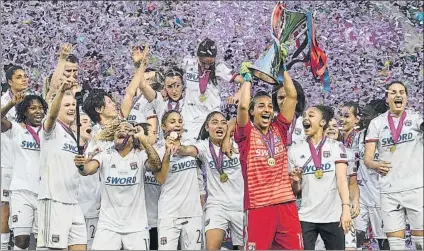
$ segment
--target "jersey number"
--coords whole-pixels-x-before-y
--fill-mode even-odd
[[[144,240],[146,248],[146,250],[149,250],[150,248],[150,239],[145,239],[144,237],[143,241]]]
[[[90,229],[92,229],[91,235],[91,239],[94,239],[95,235],[96,227],[94,225],[90,225]]]
[[[196,230],[198,233],[197,243],[201,243],[201,236],[202,238],[201,230]]]

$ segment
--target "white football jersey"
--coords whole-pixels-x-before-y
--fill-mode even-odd
[[[12,146],[13,164],[14,162],[13,174],[10,189],[11,191],[22,190],[26,190],[36,194],[38,194],[39,184],[39,174],[40,152],[40,146],[25,127],[25,130],[19,123],[12,121],[12,128],[4,133],[11,141]],[[40,127],[31,127],[35,132],[39,132]]]
[[[359,133],[359,160],[360,166],[357,172],[357,176],[358,186],[360,190],[360,203],[367,206],[372,207],[380,207],[380,189],[378,184],[379,180],[379,174],[375,170],[367,168],[364,163],[365,141],[365,129]],[[374,155],[374,160],[377,161],[379,156],[377,150]]]
[[[156,113],[154,109],[153,104],[148,102],[148,100],[142,94],[137,97],[134,98],[133,104],[129,114],[127,118],[127,121],[133,123],[146,123],[148,119],[156,117]],[[157,96],[160,96],[160,93],[157,93]]]
[[[299,210],[299,219],[302,221],[316,223],[322,223],[339,222],[342,209],[342,204],[338,190],[336,176],[336,163],[347,163],[347,154],[343,150],[341,142],[327,138],[322,148],[322,161],[321,166],[324,175],[321,179],[317,179],[314,175],[316,168],[312,159],[307,163],[311,156],[309,146],[306,140],[299,141],[289,149],[289,169],[292,170],[297,167],[303,169],[303,179],[301,183],[302,195],[301,204]]]
[[[307,137],[306,136],[304,132],[303,123],[303,119],[302,117],[298,117],[296,120],[291,123],[288,131],[288,135],[290,132],[292,136],[292,144],[298,141],[303,140]],[[276,117],[278,114],[279,113],[274,113],[274,117]]]
[[[206,100],[202,102],[198,99],[201,95],[199,84],[198,62],[196,58],[192,57],[185,57],[183,60],[182,69],[184,70],[185,92],[184,105],[182,111],[182,115],[184,122],[184,129],[189,130],[182,136],[189,140],[196,139],[203,124],[208,114],[214,111],[220,111],[221,99],[220,86],[225,83],[229,82],[233,76],[230,69],[222,63],[216,63],[215,73],[218,84],[214,85],[210,80],[205,91]]]
[[[12,147],[12,143],[8,137],[1,137],[1,167],[6,168],[13,168],[13,158]],[[2,108],[6,105],[11,101],[11,91],[9,90],[1,96],[1,106]],[[14,121],[16,118],[16,110],[14,106],[7,114],[6,117],[9,121]]]
[[[420,113],[410,110],[406,110],[406,116],[402,130],[400,134],[399,141],[395,144],[394,143],[388,121],[389,111],[380,115],[371,121],[366,138],[366,142],[377,142],[377,146],[376,150],[378,151],[380,160],[390,162],[392,167],[386,176],[379,176],[379,185],[382,193],[386,193],[399,192],[413,189],[423,187],[423,134],[419,127],[423,121],[423,117]],[[400,118],[393,118],[396,129]],[[395,145],[396,149],[393,153],[389,150]]]
[[[80,175],[80,184],[78,188],[78,202],[83,212],[84,218],[96,218],[99,216],[101,200],[101,194],[100,189],[101,185],[100,174],[98,171],[96,174],[92,175],[84,176]],[[93,154],[97,149],[102,152],[114,146],[114,143],[110,141],[99,141],[92,139],[88,143],[84,153],[86,157]],[[94,133],[92,137],[95,137]]]
[[[123,158],[113,147],[109,149],[100,153],[92,159],[99,161],[101,179],[102,183],[101,190],[101,204],[98,224],[98,228],[106,229],[118,233],[131,233],[141,231],[149,230],[147,218],[145,194],[144,189],[144,174],[146,170],[145,164],[147,160],[146,152],[133,150]]]
[[[202,216],[202,210],[200,200],[198,177],[200,170],[197,159],[189,156],[180,156],[176,155],[170,157],[169,169],[165,183],[161,186],[161,192],[158,204],[158,219],[172,218],[191,217]],[[158,152],[162,159],[165,152],[165,146],[158,148]]]
[[[41,149],[40,160],[40,186],[38,199],[49,199],[64,203],[73,204],[77,204],[78,188],[80,181],[80,175],[74,161],[75,156],[78,152],[76,141],[71,135],[67,133],[60,123],[56,122],[53,129],[50,133],[45,132],[43,128],[40,132]]]
[[[197,141],[196,147],[198,150],[198,158],[201,160],[205,167],[206,177],[206,187],[208,192],[208,196],[206,204],[206,208],[213,206],[218,206],[224,210],[235,211],[243,211],[243,201],[244,187],[244,182],[241,169],[239,154],[234,154],[230,159],[227,155],[223,154],[223,171],[228,175],[228,181],[224,182],[224,183],[220,181],[220,175],[218,172],[209,147],[209,140]],[[217,157],[219,155],[219,147],[213,144],[213,147]],[[238,149],[237,143],[232,145],[237,149]]]
[[[144,175],[145,189],[146,205],[148,221],[148,225],[152,228],[157,227],[158,211],[158,203],[161,191],[161,186],[157,181],[155,175],[152,171],[146,171]]]

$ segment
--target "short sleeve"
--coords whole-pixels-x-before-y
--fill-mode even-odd
[[[376,117],[378,118],[375,118],[371,121],[369,126],[368,129],[366,137],[366,143],[371,142],[378,142],[379,138],[379,134],[380,130],[379,121],[380,117]]]
[[[348,158],[346,149],[342,142],[335,142],[334,144],[333,151],[335,154],[333,155],[335,159],[335,164],[342,163],[348,164]]]
[[[99,170],[102,166],[104,161],[105,155],[105,154],[106,153],[102,152],[98,154],[93,157],[92,160],[97,161],[99,165]]]
[[[141,167],[142,166],[144,171],[147,170],[152,170],[150,166],[149,166],[147,161],[148,159],[146,151],[143,150],[143,151],[138,152],[139,163]]]
[[[347,175],[350,176],[356,176],[357,174],[357,161],[356,157],[355,152],[350,149],[346,149],[347,153],[348,163]]]
[[[295,152],[295,147],[290,147],[290,149],[288,151],[288,166],[289,172],[290,172],[294,170],[296,166],[295,161],[295,155],[294,150]]]
[[[420,128],[422,123],[423,123],[423,115],[419,112],[418,111],[413,113],[414,117],[413,118],[415,122],[416,123],[414,123],[416,127],[415,129],[418,131],[419,131],[422,129]]]
[[[149,103],[144,107],[143,112],[143,113],[146,119],[147,120],[152,118],[156,118],[157,116],[156,110],[154,108],[153,103]]]
[[[21,125],[18,123],[14,121],[10,121],[12,125],[11,128],[7,131],[3,133],[7,136],[7,137],[11,139],[17,137],[21,128]]]
[[[252,129],[252,125],[250,121],[243,127],[239,126],[237,121],[236,126],[234,134],[234,139],[236,143],[239,143],[243,141],[250,136],[251,131]]]
[[[225,65],[226,64],[221,63],[217,65],[216,70],[216,76],[220,77],[226,81],[230,82],[233,76],[232,71],[232,70]]]
[[[198,154],[198,156],[197,156],[201,161],[205,163],[207,162],[207,157],[206,159],[207,153],[208,150],[209,152],[208,141],[206,140],[201,140],[203,141],[199,141],[194,147],[196,147]]]
[[[57,120],[53,126],[52,130],[50,132],[46,132],[45,127],[45,123],[47,119],[47,118],[43,120],[42,125],[42,137],[46,140],[51,140],[56,138],[58,133],[58,127],[57,125],[58,123]]]
[[[153,101],[148,104],[151,105],[151,108],[154,112],[158,118],[159,122],[161,119],[161,118],[165,111],[165,103],[163,99],[162,95],[157,93],[156,97]]]

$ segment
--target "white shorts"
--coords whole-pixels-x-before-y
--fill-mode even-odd
[[[383,222],[381,216],[381,208],[377,207],[372,207],[361,204],[360,205],[360,212],[359,216],[355,219],[354,218],[356,230],[358,231],[362,231],[366,233],[368,230],[369,225],[371,225],[372,230],[373,238],[378,239],[385,239],[387,238],[385,233],[383,230]]]
[[[120,250],[122,246],[124,250],[149,250],[150,240],[149,231],[143,231],[131,233],[121,234],[123,233],[117,233],[104,228],[100,228],[96,231],[96,235],[93,242],[92,250]]]
[[[381,202],[381,209],[383,224],[384,231],[387,233],[403,230],[406,228],[406,221],[407,219],[410,223],[411,230],[423,230],[423,212],[423,188],[416,189],[400,192],[394,193],[380,194]]]
[[[197,217],[181,218],[176,218],[158,219],[158,240],[159,250],[176,250],[178,245],[178,241],[180,240],[181,248],[183,250],[200,250],[202,245],[202,216]]]
[[[94,239],[96,233],[98,220],[100,218],[96,217],[98,218],[85,218],[85,220],[87,231],[87,250],[91,250]]]
[[[47,199],[38,200],[38,210],[39,216],[38,227],[39,227],[37,243],[37,248],[51,248],[66,249],[70,246],[77,245],[87,245],[87,233],[86,226],[83,214],[78,204],[65,204]]]
[[[352,220],[352,225],[350,229],[346,235],[345,233],[345,248],[355,248],[356,250],[356,232],[354,223]]]
[[[230,233],[233,245],[243,246],[244,244],[243,238],[244,220],[244,214],[243,210],[239,212],[235,211],[222,210],[224,209],[217,207],[206,208],[205,232],[214,229],[220,229],[224,231],[230,229]]]
[[[3,168],[2,166],[1,171],[1,201],[4,202],[9,202],[10,200],[10,194],[9,190],[12,178],[13,170],[12,168]]]
[[[10,213],[11,223],[10,227],[14,232],[14,236],[26,235],[30,235],[32,233],[36,234],[38,231],[38,216],[37,209],[38,203],[37,198],[37,194],[24,190],[18,190],[12,192],[10,196]]]

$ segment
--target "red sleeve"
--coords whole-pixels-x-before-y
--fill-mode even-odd
[[[243,141],[249,137],[252,129],[252,126],[250,120],[244,127],[240,127],[237,122],[234,134],[234,139],[236,143],[239,143]]]
[[[283,142],[286,146],[287,144],[287,135],[289,130],[290,124],[291,126],[291,121],[289,121],[280,113],[279,112],[277,116],[275,119],[272,123],[272,126],[280,132],[282,137],[283,137]]]

